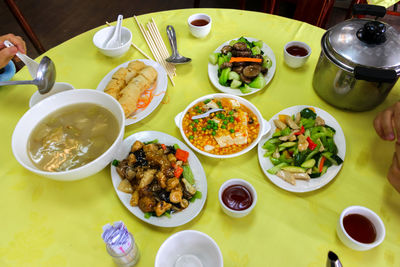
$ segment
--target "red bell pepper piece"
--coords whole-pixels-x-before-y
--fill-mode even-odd
[[[304,133],[305,131],[304,125],[303,127],[302,125],[300,131],[294,133],[294,135],[300,135]]]
[[[322,156],[319,166],[319,171],[321,174],[324,164],[324,162],[326,158],[323,156]]]
[[[186,151],[181,149],[177,149],[175,155],[175,157],[179,160],[184,161],[182,162],[186,162],[189,156],[189,152]]]
[[[161,144],[162,149],[165,150],[166,150],[166,145],[165,144]]]
[[[175,166],[174,172],[174,176],[177,178],[179,178],[183,172],[183,168],[179,166]]]
[[[307,137],[307,140],[309,144],[308,148],[311,150],[314,150],[317,146],[317,144],[313,142],[311,138],[309,137]]]

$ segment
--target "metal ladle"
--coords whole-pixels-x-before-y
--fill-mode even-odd
[[[41,60],[37,71],[36,78],[33,80],[17,81],[10,81],[0,82],[0,86],[9,85],[32,84],[37,86],[40,94],[44,94],[49,92],[54,85],[55,82],[56,72],[55,66],[51,59],[46,56],[44,56]]]
[[[166,29],[168,38],[171,46],[172,54],[170,57],[165,59],[167,62],[175,64],[182,64],[187,63],[191,61],[191,58],[189,58],[182,56],[178,53],[177,46],[176,35],[173,26],[169,25],[168,25]]]

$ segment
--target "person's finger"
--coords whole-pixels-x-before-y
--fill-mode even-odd
[[[17,48],[15,47],[11,47],[9,48],[5,48],[1,50],[0,51],[0,68],[4,68],[15,55],[17,52]]]
[[[381,119],[382,121],[382,116],[381,114],[383,113],[379,113],[375,119],[374,118],[373,124],[376,132],[380,138],[385,139],[384,132],[382,126]]]
[[[392,108],[390,108],[383,111],[381,117],[381,122],[380,120],[382,130],[383,130],[384,139],[386,140],[390,140],[390,141],[394,140],[395,136],[393,129],[392,122],[393,116],[393,112]]]
[[[22,38],[20,36],[16,36],[16,35],[9,33],[11,34],[7,34],[0,37],[0,43],[4,44],[2,43],[6,40],[7,40],[14,44],[20,52],[26,54],[26,45]]]

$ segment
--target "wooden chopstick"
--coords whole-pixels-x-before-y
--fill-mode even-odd
[[[136,49],[143,55],[150,60],[152,60],[152,58],[151,58],[137,46],[132,42],[131,41],[131,45]],[[110,23],[106,21],[106,23],[108,26],[112,26]]]
[[[149,47],[156,61],[162,65],[166,71],[169,78],[173,86],[175,86],[175,84],[173,80],[173,76],[170,70],[167,66],[166,61],[162,59],[162,58],[159,54],[158,50],[157,50],[153,41],[150,36],[150,34],[144,27],[137,19],[136,16],[133,16],[133,17],[137,24]]]
[[[161,41],[158,35],[157,36],[157,31],[154,27],[154,26],[151,22],[147,24],[147,26],[149,29],[152,36],[153,40],[156,44],[157,50],[158,48],[159,53],[164,61],[165,61],[165,59],[169,57],[169,54],[164,51],[163,47],[165,47],[165,45],[161,38]],[[174,77],[176,74],[174,65],[168,62],[166,62],[166,64],[169,70]]]

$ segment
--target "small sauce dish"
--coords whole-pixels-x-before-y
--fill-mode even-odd
[[[287,43],[284,47],[284,60],[287,65],[292,68],[298,68],[304,65],[307,61],[312,51],[311,49],[306,43],[298,41],[292,41]]]
[[[337,234],[339,238],[345,245],[354,250],[363,251],[371,249],[381,244],[385,237],[385,227],[382,221],[378,215],[370,209],[360,206],[351,206],[342,211],[337,227]]]
[[[230,179],[222,184],[219,190],[219,201],[222,209],[227,215],[235,218],[239,218],[248,215],[255,206],[257,201],[257,194],[255,188],[248,182],[242,179]]]
[[[115,26],[110,26],[112,27],[107,27],[100,30],[94,35],[93,40],[94,45],[96,46],[101,53],[107,56],[112,57],[119,57],[126,53],[129,49],[132,41],[132,34],[130,30],[128,28],[124,27],[121,28],[121,39],[122,45],[118,47],[112,48],[107,48],[106,45],[107,43],[110,39],[114,32],[115,28]]]
[[[206,37],[209,33],[211,29],[212,20],[211,17],[206,14],[199,13],[197,14],[191,15],[188,19],[188,24],[190,31],[193,36],[197,38],[201,38]]]

